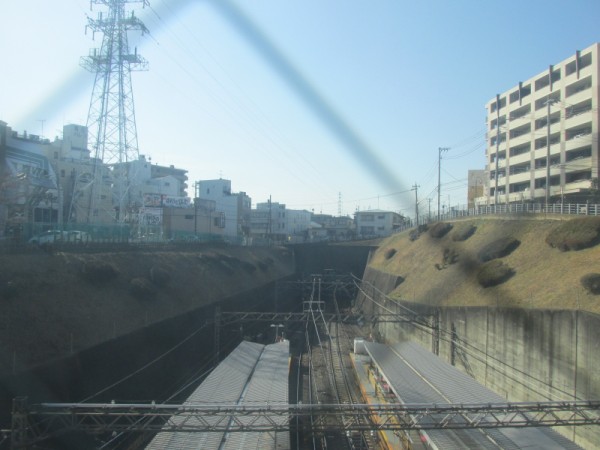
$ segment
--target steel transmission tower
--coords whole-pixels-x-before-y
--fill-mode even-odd
[[[94,157],[93,171],[87,211],[87,222],[95,220],[109,208],[111,217],[122,223],[126,217],[127,210],[131,203],[129,190],[135,178],[130,162],[139,160],[139,155],[131,77],[131,72],[135,70],[147,70],[147,61],[137,53],[137,47],[132,54],[128,44],[128,31],[141,31],[142,35],[148,31],[142,21],[136,17],[133,11],[126,11],[126,5],[130,3],[141,3],[143,7],[148,4],[148,0],[91,0],[91,4],[107,6],[109,11],[99,12],[96,19],[88,18],[86,29],[91,29],[95,37],[96,31],[103,34],[101,49],[93,48],[88,56],[80,58],[82,67],[96,74],[88,115],[87,124],[92,153]],[[111,167],[110,173],[106,171],[106,167]]]

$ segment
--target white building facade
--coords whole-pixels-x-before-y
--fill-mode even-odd
[[[245,192],[231,193],[231,181],[224,179],[216,179],[214,180],[202,180],[197,183],[197,194],[198,199],[211,200],[215,201],[215,226],[223,228],[223,235],[230,238],[244,238],[250,235],[250,221],[251,199]]]
[[[392,211],[378,210],[368,210],[366,211],[357,211],[355,214],[356,233],[358,238],[375,238],[388,236],[401,229],[405,222],[405,218],[401,215]]]
[[[597,188],[599,163],[598,150],[600,51],[600,44],[596,43],[566,59],[490,100],[486,105],[488,130],[487,135],[485,193],[474,202],[479,205],[487,205],[530,201],[535,202],[584,202],[591,190]]]
[[[264,239],[271,242],[288,243],[298,243],[307,241],[309,238],[309,230],[311,226],[311,212],[306,210],[297,210],[287,209],[285,204],[268,201],[256,204],[256,209],[251,211],[251,233],[254,238],[259,239]]]

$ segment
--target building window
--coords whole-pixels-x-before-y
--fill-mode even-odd
[[[545,188],[546,186],[546,179],[544,176],[543,178],[539,178],[535,180],[535,187],[536,189],[541,188]],[[554,176],[550,177],[550,186],[559,186],[560,184],[560,178],[559,174]]]
[[[513,193],[523,192],[530,188],[530,182],[528,181],[526,182],[511,184],[509,186],[509,193]]]
[[[526,134],[530,133],[531,129],[531,128],[530,124],[527,124],[520,127],[514,129],[510,131],[510,138],[516,138]]]
[[[566,65],[565,68],[565,73],[567,76],[571,74],[576,72],[577,68],[577,62],[574,60]]]
[[[592,107],[592,103],[591,99],[589,99],[572,106],[567,109],[566,114],[566,118],[574,117],[587,112],[591,111]]]
[[[513,111],[510,115],[510,119],[513,120],[519,119],[525,116],[531,112],[531,104],[527,104]]]
[[[184,219],[189,220],[194,219],[194,215],[190,215],[186,214],[185,216],[184,214]]]
[[[554,92],[546,96],[545,96],[541,98],[535,102],[535,109],[536,111],[542,108],[547,107],[547,102],[549,101],[553,102],[560,101],[561,97],[560,92]]]
[[[493,119],[491,122],[490,127],[491,130],[493,130],[497,128],[497,119]],[[506,122],[506,115],[502,115],[504,116],[500,116],[499,121],[499,125],[501,126],[505,124]]]
[[[591,65],[592,61],[592,54],[590,53],[585,54],[587,55],[581,55],[579,61],[579,69],[581,69]]]
[[[501,133],[499,143],[502,143],[506,141],[506,133]],[[490,140],[490,146],[495,146],[496,144],[496,142],[497,136],[493,136]]]
[[[504,177],[505,175],[505,168],[498,170],[498,178]],[[490,178],[491,180],[495,180],[495,176],[496,174],[495,170],[491,170],[493,171],[490,171]]]
[[[506,97],[502,97],[504,98],[500,98],[499,107],[499,109],[501,109],[506,106]],[[491,113],[495,112],[497,109],[497,103],[499,102],[495,102],[491,104]]]
[[[547,127],[547,117],[543,117],[535,121],[535,129],[538,130],[538,129]],[[556,112],[558,113],[551,114],[550,117],[550,123],[551,125],[559,122],[560,120],[561,112]]]
[[[590,76],[573,83],[565,88],[566,97],[569,97],[583,91],[592,88],[592,77]]]
[[[584,170],[586,171],[581,171],[570,173],[566,175],[566,183],[570,183],[582,181],[591,179],[591,170]]]
[[[510,148],[509,154],[511,157],[530,152],[531,147],[531,143],[529,142],[524,144]]]
[[[587,158],[591,157],[591,146],[588,146],[584,147],[573,150],[566,152],[566,162],[568,162],[580,159]]]
[[[509,170],[509,174],[512,175],[516,175],[529,172],[530,170],[530,165],[528,161],[527,163],[519,164],[511,166],[510,166]]]
[[[542,137],[544,138],[540,138],[535,141],[535,148],[536,150],[547,147],[547,137]],[[560,133],[556,133],[550,136],[550,145],[553,145],[560,142]]]
[[[592,122],[566,130],[565,135],[565,139],[568,140],[582,138],[591,134],[592,132]]]
[[[506,159],[506,151],[503,150],[498,153],[498,160],[499,162],[505,159]],[[490,157],[490,163],[494,163],[495,161],[496,154],[494,152]]]
[[[549,86],[550,82],[550,79],[548,75],[545,75],[535,81],[535,90],[537,91],[544,88],[545,87]]]

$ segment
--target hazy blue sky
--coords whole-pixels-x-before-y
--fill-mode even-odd
[[[442,204],[465,205],[467,170],[484,168],[486,101],[599,40],[600,2],[596,0],[555,1],[551,0],[506,1],[272,0],[219,1],[215,0],[150,0],[151,7],[138,12],[152,35],[130,34],[130,42],[149,62],[149,71],[132,74],[140,152],[162,166],[171,164],[189,171],[190,187],[196,179],[231,178],[233,191],[246,191],[256,204],[271,198],[297,209],[311,209],[336,214],[341,192],[343,215],[370,208],[389,209],[412,215],[415,207],[411,186],[417,182],[422,211],[427,211],[429,197],[436,207],[438,147],[451,147],[442,163]],[[95,18],[101,7],[90,10],[89,0],[2,0],[0,35],[0,118],[16,131],[43,134],[52,140],[66,123],[85,124],[94,77],[79,66],[80,57],[101,44],[101,35],[84,34],[87,14]]]

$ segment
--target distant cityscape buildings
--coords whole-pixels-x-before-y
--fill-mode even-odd
[[[320,214],[315,216],[311,211],[287,209],[285,204],[270,201],[258,203],[253,210],[251,198],[244,192],[232,192],[232,181],[224,179],[201,180],[193,184],[193,198],[188,197],[188,171],[176,167],[159,165],[142,155],[130,162],[107,165],[91,157],[87,142],[87,127],[79,125],[64,125],[62,139],[48,140],[35,135],[19,134],[0,121],[0,235],[22,240],[49,229],[74,229],[88,231],[95,240],[163,241],[168,240],[202,240],[217,239],[246,244],[282,244],[331,240],[346,240],[356,237],[354,221],[351,217],[336,217]],[[112,174],[114,170],[128,175],[128,202],[124,210],[119,211],[123,204],[114,190],[120,189]],[[102,179],[100,204],[92,198],[92,183],[97,179]]]
[[[52,141],[24,132],[20,134],[0,120],[0,237],[25,240],[37,233],[50,229],[81,230],[88,232],[95,239],[148,241],[224,239],[248,245],[330,241],[387,236],[408,226],[410,220],[396,212],[380,210],[355,211],[354,217],[317,214],[313,211],[288,209],[285,204],[269,199],[252,209],[252,200],[244,191],[233,192],[231,180],[219,179],[195,181],[190,199],[187,170],[168,165],[158,165],[143,155],[107,164],[89,146],[89,130],[85,125],[69,124],[64,126],[62,137]],[[485,168],[468,171],[467,208],[475,208],[499,204],[533,202],[584,202],[598,198],[599,155],[598,136],[600,92],[600,44],[596,43],[533,77],[496,96],[487,103],[487,136]],[[431,211],[420,218],[429,222],[433,217]],[[122,200],[125,181],[128,201]]]

